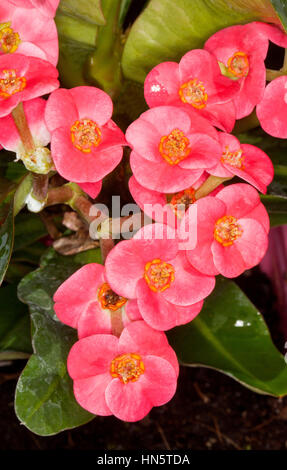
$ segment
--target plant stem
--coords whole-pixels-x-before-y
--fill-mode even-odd
[[[208,195],[209,194],[225,181],[231,180],[234,177],[219,177],[211,175],[207,178],[207,179],[195,193],[195,197],[197,200]]]
[[[49,178],[48,174],[45,175],[33,173],[33,185],[32,194],[38,201],[43,202],[47,199],[48,191]]]
[[[13,119],[18,131],[23,144],[25,150],[28,154],[32,153],[35,149],[35,146],[33,138],[26,118],[22,102],[20,102],[17,106],[17,107],[13,109],[12,114]]]

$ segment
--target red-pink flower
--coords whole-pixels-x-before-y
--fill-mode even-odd
[[[220,132],[218,134],[219,141],[222,146],[222,154],[216,166],[208,171],[210,174],[221,177],[230,177],[236,175],[254,186],[263,193],[266,193],[267,187],[272,181],[274,174],[273,164],[270,159],[262,150],[255,146],[247,144],[241,144],[235,136]]]
[[[188,111],[193,110],[207,118],[215,125],[229,132],[232,130],[235,122],[235,109],[232,100],[239,91],[239,84],[221,75],[219,66],[215,58],[207,51],[199,50],[193,50],[184,55],[179,63],[173,62],[164,62],[153,68],[146,78],[144,86],[145,98],[149,107],[153,107],[163,105],[173,105],[183,107]]]
[[[136,320],[141,318],[135,302],[121,296],[111,289],[106,279],[105,270],[104,266],[96,263],[92,263],[84,266],[78,270],[71,276],[59,287],[54,295],[55,304],[54,309],[60,321],[78,330],[79,339],[80,338],[100,333],[111,333],[115,330],[120,330],[132,320]]]
[[[238,276],[246,270],[252,268],[260,262],[266,252],[268,244],[269,218],[266,210],[262,203],[256,190],[249,185],[241,183],[230,185],[221,190],[215,197],[205,197],[196,201],[197,211],[197,224],[189,214],[188,210],[182,223],[187,223],[191,230],[197,230],[197,244],[196,248],[187,252],[187,257],[191,264],[202,273],[213,275],[221,274],[229,278]]]
[[[53,65],[48,62],[38,58],[25,56],[20,54],[8,54],[0,56],[0,117],[6,116],[22,101],[27,101],[54,91],[59,85],[58,78],[58,71]]]
[[[50,18],[52,18],[55,16],[60,0],[9,0],[11,3],[19,7],[30,9],[37,9],[44,15]]]
[[[270,83],[267,86],[264,93],[263,98],[257,106],[256,112],[261,125],[265,132],[275,137],[282,138],[287,138],[287,76],[282,76],[275,79]]]
[[[126,143],[124,135],[117,125],[110,119],[113,111],[112,99],[103,91],[94,87],[81,86],[69,90],[60,89],[50,95],[47,105],[45,117],[48,129],[51,133],[51,152],[56,168],[60,175],[68,180],[78,183],[97,183],[115,168],[121,160],[123,152],[123,147]]]
[[[24,101],[23,105],[26,118],[36,147],[44,147],[48,145],[50,141],[50,134],[45,124],[44,117],[46,102],[43,98],[36,98],[25,102]],[[8,150],[17,153],[18,155],[25,151],[19,134],[17,128],[11,115],[0,118],[0,141],[3,147]]]
[[[148,189],[144,187],[137,182],[136,178],[132,176],[129,181],[129,189],[135,201],[145,214],[157,222],[166,224],[176,228],[178,227],[187,208],[195,202],[195,192],[204,182],[208,176],[205,172],[192,186],[173,194],[169,194]],[[215,195],[224,186],[220,185],[217,189],[212,192],[211,195]]]
[[[168,402],[173,396],[176,390],[178,371],[178,363],[175,352],[169,345],[164,333],[156,331],[151,328],[142,321],[138,321],[130,324],[125,328],[119,338],[113,335],[99,334],[84,338],[73,345],[68,357],[68,372],[74,382],[74,394],[79,404],[90,412],[102,416],[114,415],[121,420],[132,422],[140,420],[146,416],[154,406],[160,406]]]
[[[58,59],[58,40],[57,29],[54,20],[43,16],[38,10],[34,9],[27,12],[27,9],[17,7],[6,0],[0,7],[0,22],[2,26],[0,30],[0,55],[7,53],[17,53],[29,56],[36,57],[46,60],[56,66]]]
[[[203,275],[190,266],[186,258],[185,252],[179,250],[179,244],[174,230],[170,227],[159,224],[152,224],[140,229],[132,240],[119,242],[109,254],[106,261],[106,274],[109,285],[122,296],[137,300],[139,311],[145,321],[153,328],[160,330],[167,330],[177,325],[188,323],[200,312],[204,298],[208,296],[214,288],[215,282],[214,277]]]
[[[205,169],[210,168],[216,164],[221,153],[221,149],[218,143],[216,130],[204,119],[192,120],[189,114],[184,110],[176,107],[166,106],[159,106],[145,112],[129,126],[126,132],[127,141],[133,150],[130,160],[132,170],[137,181],[146,188],[160,192],[175,192],[186,188],[199,179]]]
[[[235,97],[234,101],[236,108],[236,119],[242,118],[250,114],[255,106],[262,98],[264,91],[266,80],[266,71],[264,61],[267,54],[269,44],[269,40],[283,47],[287,47],[287,35],[274,26],[258,22],[254,22],[246,25],[237,25],[226,28],[214,34],[205,44],[204,48],[213,54],[226,68],[226,70],[230,77],[237,78],[241,86],[240,93]]]

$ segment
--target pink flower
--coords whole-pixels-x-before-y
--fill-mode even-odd
[[[110,97],[103,91],[94,87],[81,86],[69,90],[60,89],[50,95],[47,105],[45,117],[47,126],[51,134],[51,152],[57,171],[67,180],[85,184],[87,189],[87,183],[97,183],[115,168],[121,160],[123,152],[123,147],[126,143],[122,132],[111,119],[113,105]]]
[[[178,371],[178,362],[175,353],[169,345],[164,333],[153,330],[142,321],[138,321],[130,324],[125,328],[119,338],[113,335],[99,334],[82,339],[73,345],[68,357],[68,371],[74,382],[74,394],[79,404],[90,412],[102,416],[114,415],[121,420],[132,422],[143,419],[154,406],[160,406],[170,401],[176,391]]]
[[[51,92],[59,87],[58,76],[58,72],[56,68],[48,62],[38,58],[25,56],[18,54],[8,54],[0,56],[0,117],[6,116],[22,101],[27,101]]]
[[[143,186],[149,189],[160,192],[177,192],[190,186],[199,179],[205,169],[210,168],[216,164],[221,153],[221,148],[217,141],[217,134],[214,128],[205,120],[201,119],[192,121],[190,115],[182,109],[169,106],[160,106],[146,111],[135,121],[129,126],[126,132],[126,138],[133,150],[130,161],[132,170],[137,181]]]
[[[195,192],[203,183],[207,178],[208,174],[204,173],[192,186],[173,194],[169,194],[162,192],[153,191],[144,187],[138,183],[134,176],[131,177],[129,181],[129,189],[135,201],[138,205],[149,217],[157,222],[166,224],[176,228],[178,227],[186,210],[192,204],[196,201],[195,196]],[[215,195],[223,187],[222,185],[209,195]]]
[[[266,210],[262,203],[256,190],[249,185],[240,183],[230,185],[221,190],[214,198],[208,196],[197,201],[197,228],[192,217],[190,219],[188,210],[182,223],[186,222],[192,231],[197,229],[197,244],[196,248],[187,252],[187,257],[191,265],[203,273],[211,275],[221,274],[226,277],[231,278],[238,276],[246,270],[252,268],[260,262],[266,252],[268,244],[269,218]]]
[[[254,186],[263,193],[266,193],[267,187],[272,181],[274,174],[273,164],[270,159],[262,150],[255,146],[247,144],[240,144],[239,140],[232,135],[220,132],[218,134],[219,141],[222,146],[222,155],[216,166],[208,171],[210,174],[221,177],[230,177],[236,175]]]
[[[215,282],[214,277],[202,275],[190,266],[183,251],[179,251],[179,245],[174,229],[160,224],[152,224],[140,229],[132,240],[119,242],[109,254],[106,261],[106,274],[108,282],[120,295],[132,299],[136,299],[140,313],[145,321],[153,328],[160,330],[167,330],[177,325],[188,323],[200,312],[204,298],[208,296],[214,288]]]
[[[16,7],[7,0],[0,5],[0,22],[2,26],[0,30],[0,55],[7,53],[12,53],[16,52],[24,55],[41,58],[50,62],[56,66],[58,59],[58,38],[56,26],[54,20],[43,16],[38,10],[32,9],[27,14],[27,9]]]
[[[264,61],[267,54],[269,44],[269,40],[283,47],[287,47],[287,35],[280,31],[277,27],[258,22],[254,22],[249,24],[232,26],[224,29],[214,34],[205,44],[204,48],[216,56],[217,60],[225,66],[230,76],[238,79],[241,86],[240,93],[235,97],[234,101],[236,108],[236,119],[242,118],[250,114],[257,103],[259,103],[263,96],[266,80],[266,71]]]
[[[132,320],[136,320],[141,318],[134,301],[130,301],[126,298],[122,297],[112,290],[107,282],[105,272],[104,266],[95,263],[91,263],[84,266],[78,270],[63,283],[57,290],[54,295],[55,304],[54,309],[60,321],[78,330],[79,339],[80,338],[100,333],[112,333],[114,329],[120,330]]]
[[[287,138],[287,76],[282,76],[275,79],[267,85],[261,102],[257,106],[256,112],[261,125],[265,132],[275,137],[282,138]]]
[[[163,105],[171,105],[184,107],[187,111],[193,110],[210,120],[216,126],[230,132],[233,128],[235,121],[235,109],[232,100],[239,91],[239,84],[221,75],[219,66],[215,58],[207,51],[199,50],[193,50],[184,55],[179,63],[173,62],[164,62],[153,68],[146,78],[144,86],[145,99],[149,107],[153,107]]]
[[[52,18],[55,16],[60,0],[9,0],[11,3],[19,7],[30,9],[37,9],[44,15],[50,18]]]
[[[48,145],[50,141],[50,134],[45,124],[44,117],[46,102],[43,98],[37,98],[24,102],[23,105],[25,114],[33,139],[36,147],[44,147]],[[19,134],[13,119],[11,115],[9,115],[4,117],[0,118],[0,142],[5,149],[20,154],[25,151]]]

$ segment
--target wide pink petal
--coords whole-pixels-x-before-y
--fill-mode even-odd
[[[175,278],[168,289],[162,292],[162,296],[168,301],[176,305],[183,306],[187,306],[199,302],[210,294],[214,288],[215,284],[215,280],[213,276],[206,276],[193,269],[190,265],[186,257],[185,253],[180,253],[172,263],[175,269]]]
[[[77,109],[70,91],[62,88],[53,92],[49,97],[46,108],[45,117],[46,123],[50,133],[59,128],[70,128],[75,121],[79,119],[79,115]]]
[[[73,389],[75,397],[78,403],[85,409],[91,413],[101,416],[108,416],[112,414],[106,402],[105,395],[106,389],[112,379],[110,373],[103,373],[103,374],[75,380]]]
[[[83,309],[78,321],[77,327],[78,331],[78,335],[80,339],[86,337],[91,336],[97,334],[112,334],[112,328],[111,315],[114,313],[109,310],[104,310],[99,306],[98,300],[89,304],[86,309]]]
[[[165,331],[180,325],[185,324],[193,320],[200,311],[202,307],[202,301],[196,303],[188,306],[182,306],[176,305],[166,300],[162,293],[157,293],[152,291],[147,284],[144,279],[143,279],[138,282],[137,290],[138,298],[138,305],[142,316],[146,323],[156,330]]]
[[[246,265],[242,257],[239,249],[236,244],[228,246],[224,246],[215,240],[214,241],[211,247],[212,254],[214,263],[219,273],[228,278],[233,278],[238,276],[243,273],[246,269]]]
[[[170,165],[163,160],[161,163],[157,163],[148,161],[135,152],[133,151],[130,157],[130,164],[135,177],[139,183],[147,188],[160,192],[170,193],[179,191],[191,186],[197,181],[202,174],[204,170],[188,170],[181,168],[177,165]]]
[[[148,160],[162,162],[162,157],[160,154],[158,149],[161,136],[158,130],[149,122],[143,119],[136,119],[128,128],[126,132],[126,137],[127,141],[132,148],[144,158]]]
[[[261,102],[257,105],[256,112],[262,128],[269,134],[275,137],[282,138],[287,138],[287,76],[282,76],[275,79],[267,85]]]
[[[146,356],[144,361],[145,367],[145,372],[137,381],[126,384],[121,383],[118,379],[112,381],[108,386],[106,390],[106,401],[111,411],[118,418],[130,422],[135,422],[145,417],[153,406],[159,406],[169,401],[173,396],[176,390],[176,375],[174,370],[170,363],[164,359],[154,356]]]
[[[220,157],[221,153],[221,147],[219,143],[215,140],[207,135],[201,134],[192,134],[188,136],[190,141],[191,151],[190,155],[179,163],[179,167],[187,169],[207,169],[212,167],[217,161]]]
[[[154,107],[172,103],[177,96],[179,87],[179,68],[178,63],[174,62],[163,62],[152,69],[147,76],[145,80],[144,87],[144,93],[146,101],[149,107]]]
[[[90,183],[78,183],[78,186],[85,192],[93,199],[94,199],[97,197],[100,192],[102,188],[102,181],[98,181],[100,182]]]
[[[127,326],[123,331],[119,339],[119,353],[127,353],[133,351],[137,351],[142,355],[151,355],[160,356],[172,364],[177,376],[179,372],[179,367],[176,354],[169,344],[165,334],[152,328],[143,321],[134,321]]]
[[[87,183],[98,182],[115,168],[121,160],[123,152],[122,147],[108,148],[103,151],[92,149],[91,153],[87,154],[77,149],[73,146],[69,132],[67,128],[59,128],[52,133],[51,144],[51,149],[52,157],[58,172],[65,178],[71,181],[82,183]]]
[[[237,247],[240,251],[242,257],[247,267],[250,268],[258,264],[264,256],[268,246],[268,237],[266,232],[262,225],[256,220],[244,218],[245,219],[239,219],[238,223],[243,231],[242,236],[237,239],[235,243]]]
[[[73,380],[86,378],[95,376],[100,374],[104,374],[108,372],[110,368],[111,361],[117,356],[118,340],[116,336],[109,334],[97,334],[88,337],[82,338],[73,345],[69,353],[67,361],[67,366],[69,374]]]
[[[100,126],[104,125],[111,118],[113,110],[113,104],[111,99],[108,94],[101,90],[95,87],[85,86],[81,86],[70,89],[70,92],[73,98],[77,108],[79,115],[79,119],[90,119],[96,122]]]
[[[223,201],[226,207],[226,214],[234,217],[238,219],[244,217],[254,209],[260,202],[259,194],[254,188],[247,184],[241,183],[233,184],[225,187],[216,195],[216,199]]]
[[[105,282],[104,273],[104,268],[101,264],[91,263],[84,266],[78,270],[63,283],[60,286],[55,293],[53,299],[55,303],[54,309],[57,315],[62,322],[76,328],[80,317],[88,307],[89,304],[97,299],[97,290],[100,285]]]
[[[142,317],[138,307],[137,300],[128,300],[128,302],[124,305],[123,309],[124,309],[127,316],[131,321],[142,320]]]

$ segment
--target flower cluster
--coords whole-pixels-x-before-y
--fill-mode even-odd
[[[263,128],[274,136],[287,137],[286,91],[287,77],[279,77],[266,86],[265,59],[270,41],[287,48],[287,37],[278,27],[256,22],[242,26],[232,26],[216,33],[206,42],[204,49],[188,51],[179,62],[163,62],[152,69],[145,79],[144,92],[149,109],[128,127],[125,135],[112,119],[113,105],[111,98],[103,91],[94,87],[84,86],[68,89],[59,88],[57,69],[58,45],[54,16],[59,0],[8,0],[0,8],[0,146],[14,152],[31,172],[48,174],[53,168],[67,181],[76,183],[93,199],[100,193],[102,181],[121,161],[124,146],[131,147],[130,164],[133,174],[129,182],[130,192],[141,209],[156,222],[141,228],[132,239],[119,242],[109,253],[104,265],[92,263],[82,267],[60,286],[54,296],[56,314],[60,321],[78,330],[78,339],[68,355],[68,372],[73,380],[75,397],[81,406],[94,414],[115,416],[125,421],[135,421],[143,418],[153,407],[167,403],[175,393],[179,368],[177,358],[166,337],[165,331],[193,320],[201,311],[204,301],[214,289],[217,274],[233,279],[262,261],[268,245],[269,218],[257,191],[265,193],[273,177],[273,166],[268,156],[256,146],[241,143],[232,133],[236,120],[249,115],[257,106],[257,114]],[[235,176],[241,178],[244,182],[222,185]],[[40,97],[50,93],[47,101]]]

